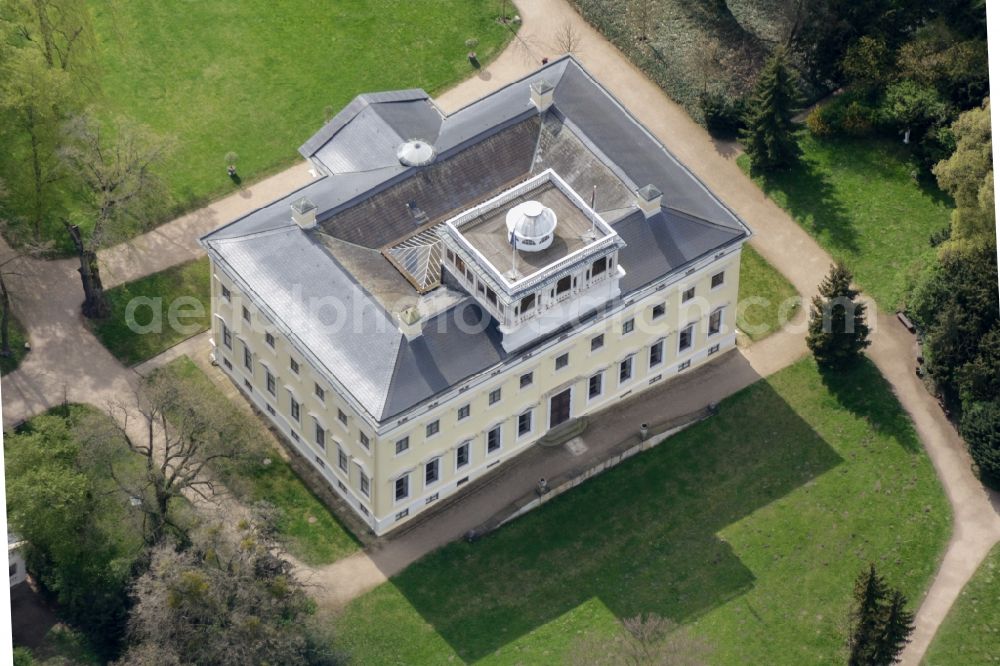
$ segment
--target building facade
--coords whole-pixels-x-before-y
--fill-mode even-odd
[[[378,535],[393,529],[537,442],[545,433],[664,382],[734,347],[740,251],[750,230],[671,155],[574,60],[568,56],[450,115],[441,114],[422,90],[360,96],[301,149],[319,172],[315,182],[202,238],[212,263],[214,357],[217,363]]]

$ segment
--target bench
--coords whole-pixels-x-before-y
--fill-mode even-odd
[[[903,311],[897,311],[896,315],[898,319],[907,330],[911,333],[916,333],[916,327]]]

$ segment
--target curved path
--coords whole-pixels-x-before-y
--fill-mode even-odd
[[[831,262],[830,256],[736,167],[732,145],[717,143],[615,48],[585,22],[565,0],[531,0],[517,3],[524,23],[515,40],[493,63],[471,78],[440,95],[435,101],[448,112],[533,71],[544,57],[558,54],[556,33],[569,24],[580,37],[577,58],[668,147],[756,231],[751,244],[807,298],[813,294]],[[917,630],[903,657],[906,664],[918,664],[946,612],[992,545],[1000,540],[1000,500],[986,492],[972,473],[963,442],[913,372],[917,349],[914,339],[890,315],[877,315],[869,353],[909,413],[944,486],[954,511],[954,533],[938,572],[917,614]],[[4,427],[66,400],[101,404],[130,392],[139,375],[121,366],[88,331],[79,316],[80,286],[73,261],[42,262],[21,260],[19,270],[24,274],[15,302],[35,348],[18,370],[2,380]],[[309,180],[308,165],[299,165],[157,229],[128,245],[101,253],[110,284],[130,280],[200,255],[195,239],[203,233]],[[462,520],[479,521],[470,500],[464,513],[410,532],[385,544],[377,553],[360,553],[326,567],[306,570],[311,583],[322,589],[321,599],[336,607],[371,588],[419,557],[453,539]],[[805,351],[802,327],[779,333],[742,353],[756,373],[764,377],[795,361]]]

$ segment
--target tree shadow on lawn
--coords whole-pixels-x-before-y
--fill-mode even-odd
[[[456,542],[412,565],[391,581],[464,661],[475,661],[572,610],[589,599],[597,597],[620,619],[651,612],[685,623],[752,588],[756,579],[717,532],[837,466],[843,459],[763,380],[723,402],[720,414],[564,494],[477,543]]]
[[[875,430],[883,432],[889,435],[908,452],[913,453],[921,450],[922,446],[907,413],[896,398],[892,388],[871,360],[863,356],[853,367],[845,370],[820,369],[820,375],[825,386],[843,407],[872,425]]]
[[[774,199],[774,192],[782,194],[776,201],[802,226],[811,227],[818,234],[825,235],[835,247],[853,253],[858,251],[857,232],[853,221],[836,195],[836,191],[826,175],[814,164],[801,157],[796,164],[785,171],[753,175],[759,177],[765,192]]]

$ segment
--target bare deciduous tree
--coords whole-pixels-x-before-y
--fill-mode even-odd
[[[708,645],[671,621],[654,613],[643,614],[621,620],[618,632],[609,640],[606,636],[587,635],[574,646],[567,661],[570,664],[586,663],[595,666],[616,666],[622,664],[633,666],[701,666],[706,663],[710,653]]]
[[[11,4],[12,21],[19,36],[26,41],[36,43],[47,63],[51,67],[67,70],[77,62],[76,56],[86,42],[90,39],[89,10],[84,0],[13,0]]]
[[[340,656],[333,650],[329,631],[310,619],[314,608],[301,583],[297,581],[268,524],[256,517],[231,529],[216,526],[196,531],[191,548],[178,552],[167,543],[153,549],[150,567],[138,580],[134,588],[135,603],[130,620],[130,647],[122,663],[131,666],[190,663],[229,665],[256,663],[317,665],[342,663]]]
[[[634,16],[635,30],[638,37],[639,41],[645,42],[649,40],[655,28],[653,18],[655,10],[655,0],[634,0],[631,4],[631,12]]]
[[[95,461],[105,466],[119,487],[143,511],[145,539],[150,546],[160,543],[169,531],[183,540],[185,529],[174,521],[171,507],[176,499],[187,493],[206,499],[214,497],[215,486],[205,467],[217,461],[234,461],[257,452],[245,450],[247,421],[233,413],[216,414],[206,410],[200,397],[170,375],[163,372],[154,372],[138,389],[131,404],[116,403],[109,406],[110,419],[92,419],[82,422],[78,428],[78,435]],[[138,472],[133,463],[119,455],[121,440],[143,462]]]
[[[573,54],[578,53],[582,38],[580,32],[571,21],[565,21],[556,33],[555,40],[557,50],[562,53]]]
[[[166,198],[166,191],[155,170],[169,148],[164,140],[153,135],[147,128],[120,119],[110,130],[105,130],[99,122],[88,115],[80,115],[66,124],[67,142],[62,151],[63,160],[71,174],[77,178],[83,193],[82,200],[92,221],[91,231],[87,232],[77,223],[65,218],[64,223],[80,260],[80,271],[85,297],[82,313],[89,318],[103,318],[109,314],[109,306],[105,296],[97,259],[97,249],[128,239],[132,232],[143,227],[151,217],[155,206],[161,206]]]

